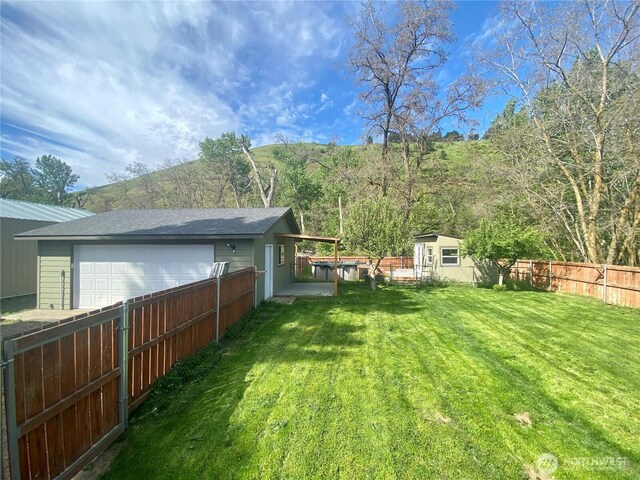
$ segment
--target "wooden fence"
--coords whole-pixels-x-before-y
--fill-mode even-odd
[[[382,261],[379,268],[385,273],[389,274],[391,270],[404,269],[414,269],[413,257],[385,257]],[[311,265],[312,262],[334,262],[334,256],[315,256],[311,257],[307,256],[298,256],[296,259],[296,274],[298,275],[304,266]],[[359,262],[367,265],[369,261],[368,257],[345,256],[339,257],[339,261],[352,262]],[[300,264],[300,271],[298,271],[298,264]]]
[[[640,307],[640,268],[612,265],[549,261],[525,260],[519,260],[511,271],[512,277],[521,280],[530,281],[534,287],[549,290],[576,294],[594,297],[610,304],[633,307]]]
[[[3,340],[4,384],[9,458],[11,478],[37,479],[70,478],[125,431],[129,413],[143,402],[155,381],[164,376],[178,360],[188,356],[223,335],[226,329],[252,308],[254,303],[254,269],[249,268],[223,276],[220,280],[210,279],[140,297],[60,322],[46,329]]]

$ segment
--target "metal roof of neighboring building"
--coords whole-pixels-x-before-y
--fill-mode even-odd
[[[41,204],[23,201],[7,199],[0,199],[0,217],[28,220],[36,220],[54,222],[64,222],[94,215],[92,212],[65,207]]]
[[[118,210],[95,215],[61,224],[57,224],[18,234],[15,238],[102,240],[165,238],[174,239],[230,237],[243,238],[259,238],[285,216],[293,233],[299,233],[299,229],[290,208],[224,208],[222,209],[164,209]]]

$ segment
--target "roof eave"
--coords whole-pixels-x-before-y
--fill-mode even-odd
[[[80,241],[101,241],[124,240],[130,241],[151,240],[207,240],[230,239],[251,239],[262,238],[263,234],[246,234],[242,235],[234,234],[221,235],[216,235],[113,235],[91,236],[72,236],[64,235],[52,236],[54,235],[42,236],[16,235],[13,237],[17,240],[57,240]]]

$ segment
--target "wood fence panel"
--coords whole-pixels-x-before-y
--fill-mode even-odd
[[[216,279],[209,279],[130,300],[131,337],[129,355],[130,380],[129,410],[132,411],[144,401],[154,383],[165,374],[177,361],[187,357],[199,350],[215,339],[216,303]],[[222,276],[220,280],[220,334],[223,335],[227,328],[253,307],[255,273],[251,268]]]
[[[610,304],[632,307],[640,307],[640,268],[623,266],[581,263],[575,262],[559,262],[519,260],[514,267],[512,274],[514,278],[530,281],[533,286],[537,288],[588,296],[602,300]],[[551,285],[549,284],[550,272],[551,270]]]
[[[385,273],[389,273],[391,270],[404,269],[413,269],[414,266],[413,261],[413,257],[409,256],[405,257],[385,257],[380,264],[379,268]],[[347,256],[341,256],[338,261],[351,262],[359,262],[367,265],[369,261],[368,257]],[[334,262],[334,256],[314,256],[312,257],[301,257],[308,259],[309,265],[313,262]]]
[[[12,399],[13,410],[6,404],[7,416],[12,422],[10,432],[13,448],[8,454],[22,479],[51,478],[61,475],[68,478],[113,441],[126,428],[119,407],[120,394],[126,394],[131,411],[140,405],[156,381],[167,373],[177,360],[187,357],[215,339],[216,307],[216,282],[220,280],[220,334],[253,307],[255,271],[251,268],[225,275],[220,279],[210,279],[133,299],[124,307],[119,304],[62,321],[50,328],[3,341],[4,355],[9,357],[13,380],[11,385],[4,374],[6,389]],[[128,392],[121,391],[120,376],[120,338],[123,308],[129,315],[129,328],[122,334],[127,350]]]
[[[57,477],[76,464],[79,459],[118,425],[118,369],[112,358],[116,332],[114,318],[118,317],[121,309],[115,308],[105,314],[98,312],[95,321],[88,316],[56,323],[51,328],[3,340],[4,355],[10,356],[13,372],[13,385],[5,375],[5,397],[12,394],[15,405],[13,414],[7,404],[7,419],[12,422],[11,437],[17,450],[8,456],[15,459],[16,470],[20,472],[19,479],[45,479]]]

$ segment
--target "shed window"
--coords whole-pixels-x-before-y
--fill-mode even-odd
[[[283,244],[278,244],[278,265],[284,265],[285,263],[285,245]]]
[[[459,252],[458,248],[441,248],[441,265],[459,265]]]
[[[433,263],[433,248],[431,247],[427,247],[426,249],[426,253],[425,264],[428,265],[432,265]]]

